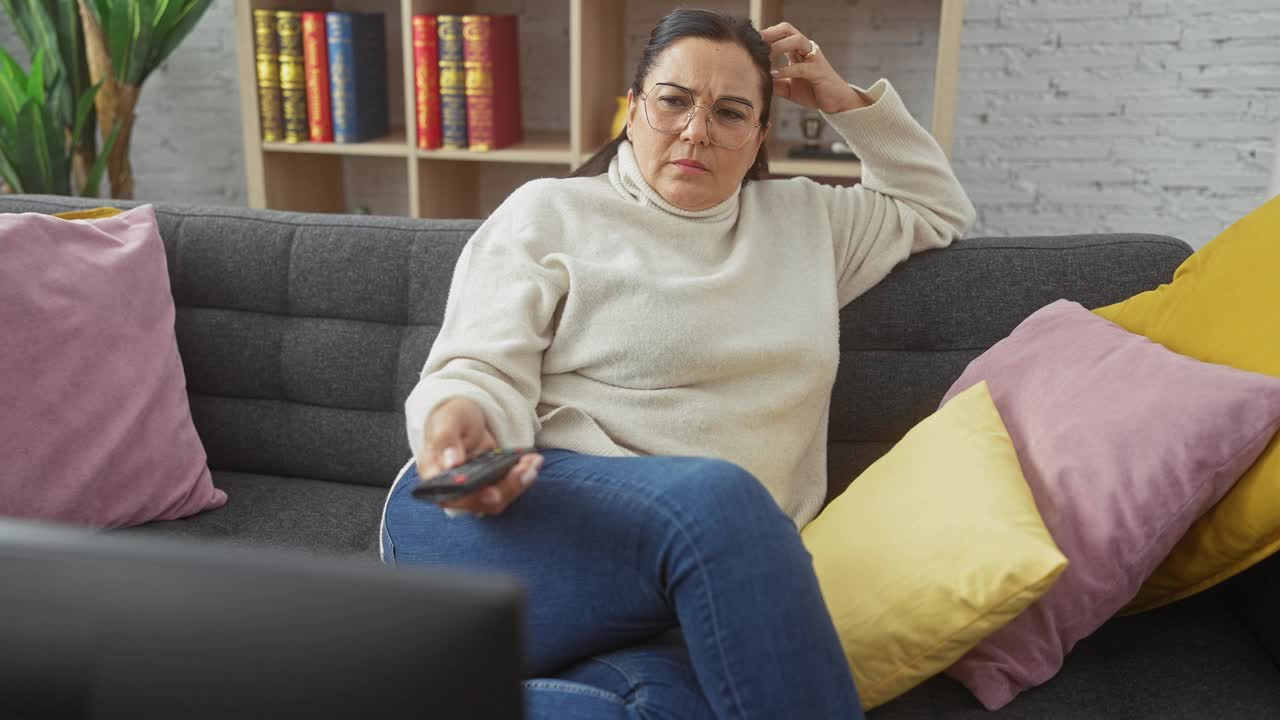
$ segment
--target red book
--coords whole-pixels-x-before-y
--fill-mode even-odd
[[[301,12],[303,48],[309,139],[314,142],[333,142],[333,131],[330,97],[330,83],[325,12]]]
[[[469,149],[479,151],[501,148],[522,140],[522,129],[518,59],[517,15],[464,15],[462,19],[463,31],[463,48]]]
[[[438,51],[439,41],[436,15],[414,15],[411,20],[414,64],[414,80],[416,104],[417,145],[420,149],[436,149],[442,147],[442,127]]]

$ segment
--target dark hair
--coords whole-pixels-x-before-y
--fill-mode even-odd
[[[718,42],[735,43],[747,51],[760,74],[763,105],[759,121],[762,128],[768,124],[773,93],[771,70],[770,48],[750,21],[709,10],[681,8],[675,10],[660,20],[653,30],[639,62],[631,88],[637,94],[644,91],[644,83],[661,53],[677,41],[687,38],[701,38]],[[622,141],[626,139],[626,126],[610,141],[579,167],[571,173],[570,177],[593,176],[606,172]],[[747,172],[744,181],[758,179],[769,170],[765,146],[761,144],[754,162]]]

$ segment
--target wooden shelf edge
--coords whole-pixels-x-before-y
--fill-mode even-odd
[[[301,142],[297,143],[279,142],[261,142],[263,152],[273,152],[354,156],[397,157],[407,157],[414,149],[407,143],[404,128],[394,127],[387,136],[363,142],[349,143],[325,142]]]
[[[784,161],[771,161],[769,173],[776,175],[804,176],[813,177],[833,177],[855,179],[861,179],[861,163],[833,163],[828,161],[812,160],[786,160]]]
[[[524,140],[511,146],[487,151],[477,151],[462,149],[443,149],[427,150],[415,149],[416,157],[425,160],[434,160],[542,164],[572,164],[573,158],[569,133],[565,131],[526,131]]]
[[[775,175],[798,175],[818,177],[832,177],[857,179],[861,177],[861,163],[856,160],[832,159],[796,159],[787,157],[787,151],[792,144],[769,145],[769,173]]]

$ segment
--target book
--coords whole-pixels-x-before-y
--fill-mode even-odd
[[[280,82],[285,142],[297,143],[308,139],[306,82],[302,45],[301,16],[299,11],[276,10],[276,23],[280,70]]]
[[[419,14],[412,17],[412,31],[417,142],[417,146],[422,149],[436,149],[441,147],[443,141],[441,123],[438,53],[439,49],[438,25],[436,16]]]
[[[484,151],[506,147],[522,139],[517,15],[464,15],[462,19],[467,128],[469,150]]]
[[[362,142],[389,134],[389,99],[387,87],[387,61],[383,13],[328,12],[326,16],[326,23],[330,73],[331,112],[335,143]]]
[[[266,142],[277,142],[283,140],[283,119],[279,72],[278,44],[275,14],[273,10],[253,10],[256,77],[259,102],[259,112],[262,140]]]
[[[330,90],[329,67],[327,44],[327,32],[324,12],[307,11],[301,13],[303,44],[304,68],[306,79],[306,91],[309,138],[312,142],[333,142]]]
[[[453,149],[467,149],[468,137],[463,59],[462,15],[439,14],[437,19],[439,42],[439,63],[442,128],[442,147]]]

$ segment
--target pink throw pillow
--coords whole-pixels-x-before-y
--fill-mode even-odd
[[[1049,680],[1059,671],[1068,652],[1128,603],[1190,525],[1225,493],[1260,454],[1280,426],[1280,379],[1189,358],[1127,331],[1072,302],[1058,301],[1033,314],[1008,336],[970,364],[942,402],[985,379],[1012,440],[1028,484],[1048,530],[1070,563],[1045,596],[957,661],[946,673],[964,684],[990,711],[1004,706],[1020,692]]]
[[[174,329],[174,312],[163,245],[152,206],[141,206],[113,217],[78,222],[34,213],[0,215],[0,428],[0,515],[119,528],[187,516],[225,504],[226,494],[213,487],[203,446],[192,423]]]

